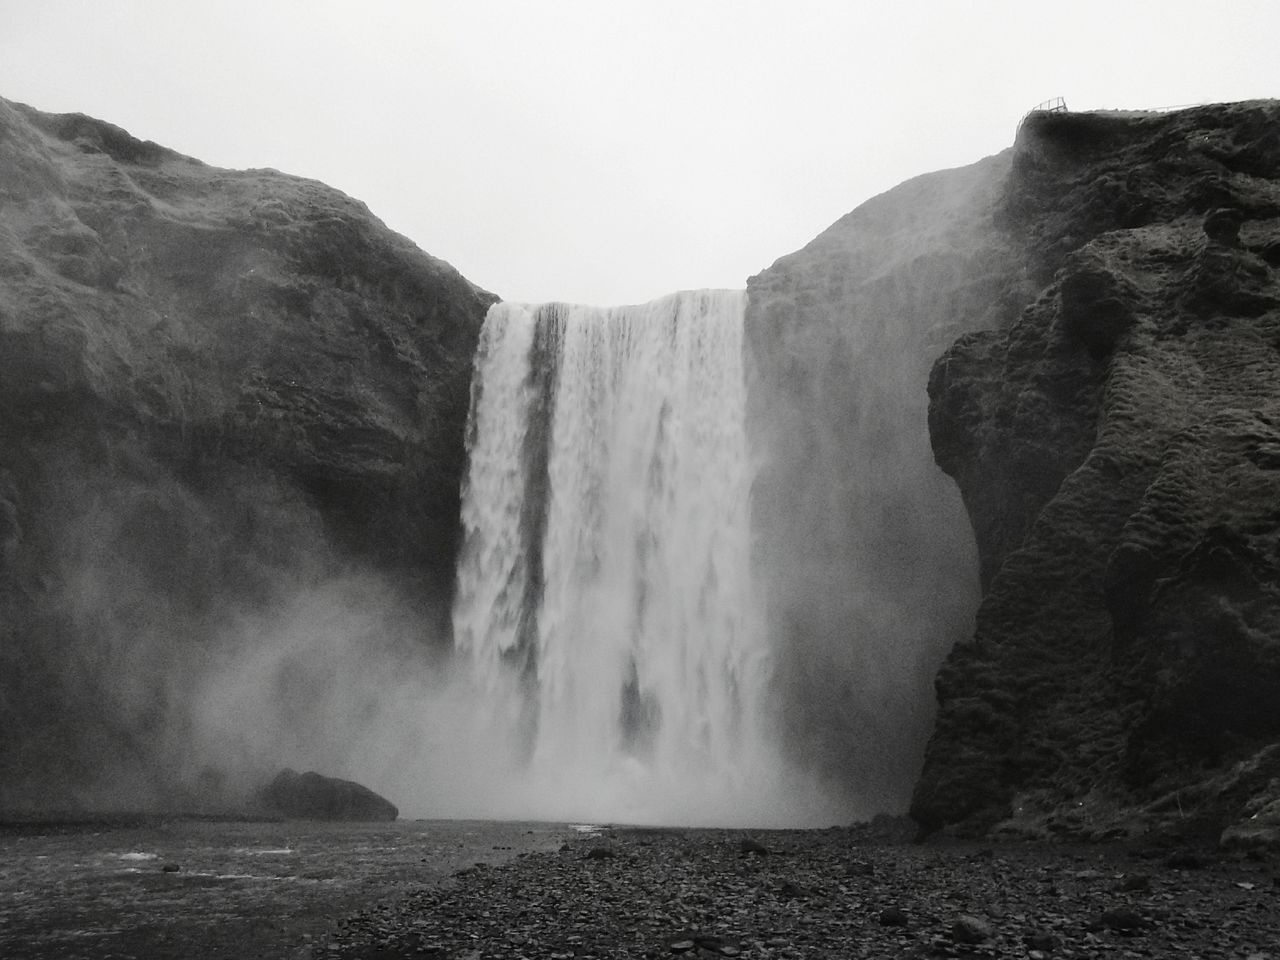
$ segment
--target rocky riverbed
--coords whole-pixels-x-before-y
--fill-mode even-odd
[[[872,836],[864,829],[759,832],[617,828],[567,843],[556,853],[528,853],[497,868],[475,866],[457,873],[448,882],[363,911],[341,923],[313,947],[314,958],[547,958],[703,956],[804,958],[811,957],[1168,957],[1280,959],[1280,860],[1175,845],[1066,847],[1045,845],[911,844]]]

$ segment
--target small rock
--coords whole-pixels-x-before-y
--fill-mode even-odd
[[[682,935],[668,944],[669,951],[673,953],[686,953],[696,949],[701,952],[706,952],[729,957],[735,957],[741,955],[741,945],[735,941],[712,934],[704,933]]]
[[[756,855],[764,856],[772,853],[768,848],[751,838],[745,838],[740,842],[739,851],[741,856]]]
[[[1127,906],[1105,910],[1100,918],[1099,923],[1101,927],[1119,931],[1131,932],[1146,929],[1152,926],[1152,922]]]
[[[808,899],[816,895],[812,890],[799,884],[789,881],[783,881],[777,892],[779,897],[786,899]]]
[[[871,862],[859,860],[855,860],[846,864],[844,871],[846,876],[852,877],[857,876],[873,876],[875,872],[875,867]]]
[[[1059,947],[1059,937],[1050,930],[1041,929],[1032,932],[1024,937],[1024,943],[1029,949],[1043,953],[1051,953]]]
[[[885,908],[881,911],[878,918],[881,925],[885,926],[902,927],[907,927],[909,920],[907,914],[901,909],[895,906]]]
[[[179,864],[167,863],[161,867],[161,871],[165,873],[175,873],[179,872],[181,868]]]
[[[607,847],[592,847],[585,855],[582,859],[591,860],[597,860],[613,858],[616,856],[615,852],[611,849]]]
[[[951,937],[954,942],[966,944],[981,944],[994,938],[994,932],[989,923],[982,919],[971,915],[962,915],[953,922],[951,929]]]
[[[1143,874],[1131,874],[1124,877],[1120,884],[1118,885],[1118,889],[1125,892],[1145,892],[1151,889],[1151,878]]]
[[[1208,865],[1208,861],[1198,853],[1184,850],[1175,852],[1165,859],[1164,866],[1171,869],[1194,870],[1202,869]]]
[[[741,951],[739,944],[728,939],[712,935],[700,935],[693,938],[695,945],[701,950],[725,956],[734,957],[740,955]]]

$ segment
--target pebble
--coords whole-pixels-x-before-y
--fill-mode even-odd
[[[1208,864],[1207,858],[1194,851],[1177,851],[1165,859],[1164,864],[1167,868],[1183,870],[1197,870],[1204,869]]]
[[[909,919],[906,913],[902,909],[892,906],[884,909],[880,912],[878,919],[880,924],[884,926],[889,926],[904,927],[908,925]]]
[[[1033,951],[1039,951],[1043,953],[1051,953],[1059,947],[1059,937],[1053,932],[1049,930],[1036,930],[1024,937],[1024,943]]]
[[[951,937],[955,942],[965,944],[980,944],[992,939],[995,933],[989,923],[982,919],[971,915],[962,915],[953,922],[951,929]]]
[[[376,956],[457,958],[477,949],[482,957],[616,960],[659,956],[785,958],[927,956],[962,958],[1020,956],[1035,960],[1098,957],[1132,960],[1163,957],[1245,958],[1280,939],[1280,897],[1244,890],[1238,883],[1270,884],[1275,868],[1243,865],[1228,880],[1215,870],[1161,876],[1158,889],[1114,890],[1128,879],[1133,855],[1118,847],[1100,847],[1073,864],[1072,853],[1049,846],[1001,846],[995,854],[974,855],[971,847],[862,843],[848,830],[767,832],[749,837],[735,831],[692,831],[677,836],[635,833],[605,829],[603,838],[570,842],[562,853],[539,853],[420,890],[369,909],[343,922],[333,950],[311,945],[315,960],[354,960]],[[586,855],[604,839],[614,855],[589,862]],[[763,856],[744,843],[747,839],[765,849],[786,850],[786,856]],[[1110,880],[1074,876],[1089,869]]]
[[[1120,931],[1137,931],[1152,926],[1151,921],[1129,907],[1119,907],[1106,910],[1102,913],[1097,926]]]

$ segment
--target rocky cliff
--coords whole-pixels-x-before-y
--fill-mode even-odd
[[[1034,836],[1111,837],[1154,828],[1257,841],[1280,826],[1280,223],[1280,104],[1263,102],[1154,114],[1031,114],[1010,150],[967,167],[918,177],[860,207],[749,282],[750,434],[761,469],[753,495],[760,564],[780,653],[778,714],[791,752],[874,811],[906,802],[924,828]],[[268,171],[219,171],[84,116],[52,116],[0,100],[0,807],[226,802],[234,776],[295,763],[362,779],[404,759],[399,746],[422,735],[419,675],[451,591],[471,359],[489,295],[385,228],[362,205],[320,184]]]
[[[911,808],[926,829],[948,825],[1034,836],[1116,836],[1149,829],[1212,832],[1264,812],[1280,784],[1280,423],[1280,102],[1206,106],[1167,114],[1032,114],[1022,125],[995,211],[1035,290],[1012,323],[961,336],[933,367],[929,382],[929,424],[936,461],[957,481],[976,534],[984,589],[974,637],[953,649],[937,679],[939,713]]]
[[[806,246],[750,279],[747,321],[751,437],[761,469],[752,495],[760,568],[769,590],[770,630],[780,643],[780,712],[790,753],[829,773],[867,813],[905,806],[932,719],[932,679],[947,649],[970,634],[978,589],[973,539],[956,487],[933,463],[928,438],[926,385],[930,364],[964,331],[1007,326],[1034,292],[1015,243],[997,216],[1013,154],[1008,151],[966,167],[920,176],[858,207]]]
[[[445,604],[450,593],[472,352],[490,296],[380,223],[363,205],[321,184],[267,170],[231,171],[212,168],[83,115],[49,115],[0,99],[0,731],[0,804],[140,803],[165,793],[176,756],[197,767],[187,734],[196,675],[220,667],[230,625],[280,599],[285,584],[311,584],[354,569],[375,572],[382,590]]]

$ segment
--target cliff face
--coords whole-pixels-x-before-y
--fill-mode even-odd
[[[915,817],[929,829],[949,824],[1029,835],[1104,836],[1145,829],[1213,829],[1262,809],[1280,770],[1280,380],[1280,104],[1270,101],[1193,109],[1171,114],[1037,114],[1022,126],[998,211],[1037,291],[1013,324],[963,336],[937,361],[929,381],[929,423],[936,460],[957,481],[977,536],[984,592],[973,639],[954,648],[936,680],[940,711],[911,807]]]
[[[949,343],[965,331],[1007,325],[1030,295],[1024,267],[996,213],[1009,169],[1010,151],[969,166],[918,177],[860,206],[806,246],[750,279],[748,289],[749,432],[761,469],[752,494],[759,568],[769,589],[770,631],[779,643],[780,712],[790,753],[832,774],[869,813],[905,805],[932,719],[932,678],[947,649],[970,633],[977,586],[971,534],[955,486],[934,466],[928,442],[926,385],[930,364]]]
[[[0,804],[75,802],[66,785],[135,779],[120,802],[148,797],[157,754],[179,750],[194,676],[218,661],[232,611],[269,602],[287,581],[309,583],[359,564],[415,596],[446,602],[451,589],[472,352],[490,296],[382,225],[363,205],[321,184],[265,170],[218,170],[81,115],[53,116],[0,99],[0,730]]]

